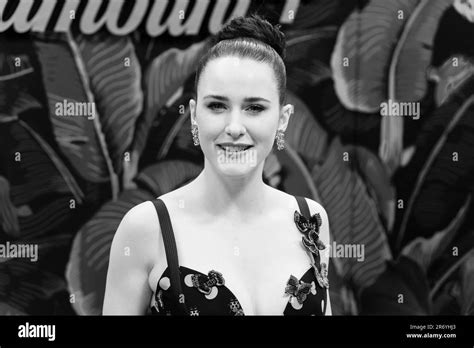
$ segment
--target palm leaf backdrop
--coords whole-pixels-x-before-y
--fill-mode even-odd
[[[281,26],[287,38],[287,101],[296,107],[286,132],[287,149],[272,152],[265,161],[264,182],[291,194],[300,194],[322,203],[328,214],[332,242],[341,245],[364,246],[363,261],[352,257],[331,257],[330,276],[333,313],[343,315],[372,314],[473,314],[473,260],[474,240],[472,135],[474,54],[467,41],[451,36],[474,37],[474,28],[465,7],[451,1],[404,0],[386,1],[317,0],[301,1],[293,23]],[[129,36],[115,37],[104,31],[90,36],[74,32],[57,34],[51,32],[23,34],[21,44],[1,33],[0,44],[0,242],[38,244],[41,257],[36,263],[21,259],[0,259],[0,314],[101,314],[110,246],[121,219],[133,206],[175,189],[195,178],[203,167],[203,152],[192,144],[188,103],[194,96],[194,74],[198,61],[209,48],[209,34],[172,41],[167,36],[151,38],[139,30]],[[380,104],[389,100],[420,103],[421,119],[380,116]],[[58,115],[58,105],[70,102],[96,103],[95,117],[66,117]],[[252,2],[249,7],[276,22],[282,2]],[[13,64],[19,56],[22,67]]]
[[[116,173],[113,168],[111,155],[106,143],[100,114],[90,120],[86,117],[66,117],[56,115],[56,105],[67,103],[85,103],[89,105],[96,102],[90,87],[90,83],[84,63],[79,53],[76,43],[72,37],[68,34],[57,37],[41,37],[34,40],[38,59],[41,64],[41,72],[48,101],[49,113],[56,141],[61,150],[70,160],[70,164],[82,178],[95,183],[110,182],[114,195],[118,194],[118,182]],[[61,70],[57,70],[56,66],[61,66]],[[84,119],[91,121],[84,123]]]

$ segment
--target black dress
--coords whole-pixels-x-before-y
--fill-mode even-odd
[[[156,207],[162,231],[168,266],[158,280],[150,309],[152,315],[245,315],[238,299],[225,284],[225,276],[216,270],[209,270],[207,275],[190,268],[179,266],[175,241],[168,211],[162,200],[157,199],[152,201]],[[303,235],[303,242],[309,250],[313,245],[314,266],[307,270],[300,279],[291,275],[286,285],[282,283],[282,294],[287,293],[289,300],[282,314],[287,315],[322,315],[326,312],[328,287],[327,274],[327,265],[321,262],[317,246],[322,250],[324,246],[318,239],[321,220],[319,214],[314,214],[311,218],[307,202],[303,197],[295,196],[299,206],[300,212],[294,211],[295,222],[299,230]]]

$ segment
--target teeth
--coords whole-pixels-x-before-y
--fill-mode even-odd
[[[232,152],[237,152],[245,150],[248,147],[244,146],[221,146],[225,151]]]

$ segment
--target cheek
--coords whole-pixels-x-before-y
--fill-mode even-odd
[[[251,133],[253,138],[257,141],[262,144],[271,144],[273,140],[273,132],[274,134],[272,127],[269,127],[268,124],[257,128]]]
[[[269,114],[256,121],[252,128],[254,136],[259,138],[262,142],[272,142],[273,139],[276,133],[278,123],[277,119],[273,114]]]
[[[217,138],[220,134],[224,132],[225,127],[225,123],[217,117],[211,118],[206,117],[200,124],[199,127],[200,136],[208,140],[213,140]]]
[[[199,106],[196,111],[197,117],[197,121],[199,125],[199,130],[200,136],[209,137],[214,133],[219,132],[226,126],[223,121],[223,117],[219,117],[219,115],[211,115],[208,110]]]

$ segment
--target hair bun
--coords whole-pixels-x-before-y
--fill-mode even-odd
[[[280,56],[283,60],[285,58],[286,44],[284,32],[280,31],[281,24],[278,24],[274,26],[265,19],[258,15],[254,14],[249,16],[235,18],[221,29],[216,35],[214,44],[224,40],[247,37],[255,39],[267,44],[273,48]]]

